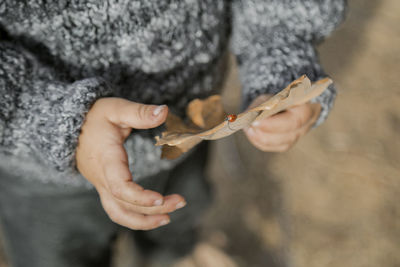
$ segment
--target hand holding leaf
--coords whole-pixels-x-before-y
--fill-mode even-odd
[[[156,145],[163,145],[163,151],[162,157],[170,159],[176,158],[203,140],[216,140],[228,136],[241,129],[248,128],[253,123],[261,125],[265,128],[265,119],[282,111],[287,110],[283,113],[277,115],[277,119],[270,118],[272,121],[283,120],[291,114],[300,112],[304,118],[295,130],[302,128],[301,134],[306,133],[305,129],[309,129],[319,112],[319,107],[306,102],[321,94],[333,81],[328,78],[323,79],[312,84],[305,74],[277,94],[267,99],[263,102],[238,115],[234,121],[225,120],[227,115],[223,110],[221,101],[219,96],[212,96],[204,100],[195,100],[190,103],[187,110],[187,114],[191,121],[185,124],[179,117],[169,114],[166,121],[167,130],[163,132],[161,137],[156,137],[157,142]],[[265,150],[261,144],[270,144],[256,141],[256,146]],[[300,120],[296,115],[289,120]],[[255,141],[254,137],[250,137],[251,141]],[[287,125],[281,127],[292,127]],[[300,136],[300,132],[295,133]]]

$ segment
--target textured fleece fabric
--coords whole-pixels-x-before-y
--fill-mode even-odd
[[[238,60],[243,88],[243,109],[257,96],[264,93],[275,93],[303,74],[307,74],[314,81],[326,75],[319,63],[314,45],[332,32],[342,20],[346,4],[344,0],[164,0],[157,1],[137,0],[66,0],[52,1],[30,0],[23,1],[0,0],[0,168],[6,168],[21,176],[28,172],[39,179],[50,176],[43,173],[53,173],[51,182],[80,186],[85,182],[75,168],[74,155],[80,130],[87,112],[96,99],[107,96],[115,96],[143,103],[166,104],[175,112],[182,115],[186,104],[194,98],[207,96],[220,86],[224,74],[226,49],[230,46]],[[140,179],[176,165],[176,161],[160,160],[160,148],[155,147],[153,138],[156,131],[134,131],[125,144],[135,179]],[[335,98],[335,89],[332,85],[319,97],[313,100],[322,104],[322,111],[316,126],[325,120]]]

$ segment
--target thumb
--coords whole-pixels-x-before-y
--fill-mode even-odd
[[[123,99],[117,99],[106,114],[110,122],[122,127],[128,127],[138,129],[144,129],[153,128],[158,126],[165,122],[168,112],[168,107],[165,105],[149,105],[138,103]]]

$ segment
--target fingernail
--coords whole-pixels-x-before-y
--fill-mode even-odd
[[[153,116],[157,116],[165,109],[166,105],[161,105],[157,107],[153,110]]]
[[[154,205],[157,206],[161,206],[163,204],[163,200],[162,199],[158,199],[154,201]]]
[[[258,121],[252,121],[254,122],[250,125],[257,127],[256,126],[260,125],[260,122]]]
[[[159,225],[162,226],[167,224],[171,221],[169,219],[165,219],[161,221]]]
[[[186,204],[186,202],[182,201],[183,202],[179,202],[176,206],[176,210],[177,209],[183,208]]]

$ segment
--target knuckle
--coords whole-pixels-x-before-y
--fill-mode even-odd
[[[152,215],[165,214],[175,211],[175,207],[173,206],[165,206],[154,210]]]
[[[148,111],[148,107],[145,105],[139,105],[137,115],[139,120],[146,120],[148,116],[147,117]]]
[[[120,217],[118,213],[112,209],[110,210],[108,210],[107,213],[111,221],[115,222],[113,223],[118,223],[120,219]]]
[[[148,209],[150,210],[146,210],[144,213],[147,215],[153,215],[160,214],[163,212],[159,209]]]
[[[110,191],[112,195],[116,198],[120,199],[122,196],[122,187],[118,185],[114,185],[116,184],[110,186]]]
[[[306,119],[312,116],[314,111],[311,105],[308,104],[304,106],[304,118]]]
[[[301,118],[300,116],[296,116],[294,120],[294,125],[296,130],[297,129],[301,127],[303,123]]]

